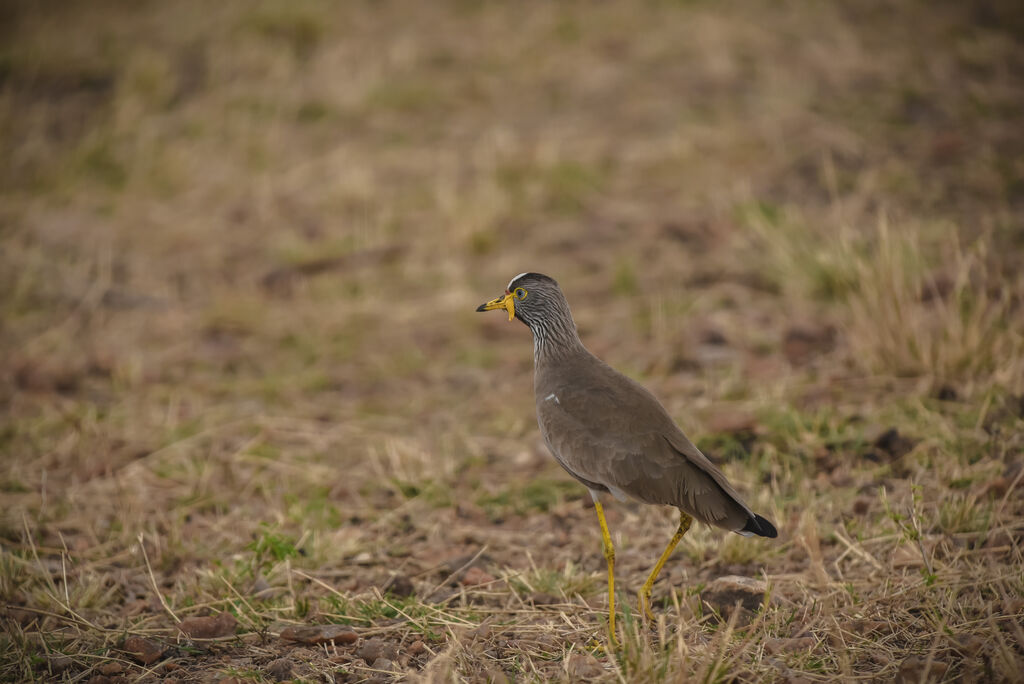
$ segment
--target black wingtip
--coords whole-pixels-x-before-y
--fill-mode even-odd
[[[761,536],[771,538],[777,538],[778,532],[772,523],[763,517],[754,513],[753,517],[749,518],[745,526],[741,531],[747,532]]]

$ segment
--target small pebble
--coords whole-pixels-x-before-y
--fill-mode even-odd
[[[57,655],[59,656],[54,656],[49,659],[49,667],[52,674],[58,675],[69,669],[73,665],[73,661],[69,656]]]
[[[716,578],[701,593],[701,599],[712,607],[720,614],[724,616],[729,616],[737,605],[748,611],[757,611],[764,602],[767,586],[766,581],[735,575]]]
[[[396,575],[386,588],[387,593],[400,597],[407,597],[412,596],[415,592],[415,588],[411,579],[404,575]]]
[[[355,650],[356,657],[362,658],[368,665],[380,658],[385,658],[389,660],[394,660],[397,656],[397,647],[392,643],[388,642],[380,638],[376,637],[367,640]]]
[[[373,661],[371,668],[375,670],[390,672],[396,670],[393,662],[389,659],[381,657]]]
[[[133,636],[126,639],[122,646],[123,650],[130,654],[134,659],[144,665],[150,665],[156,662],[163,656],[167,649],[165,645],[155,641],[137,636]]]
[[[589,681],[597,678],[604,674],[604,669],[599,661],[592,654],[575,654],[569,658],[568,671],[570,676],[575,679],[585,681]]]
[[[216,616],[192,617],[185,618],[178,625],[178,629],[189,637],[197,639],[206,639],[222,637],[234,634],[237,624],[237,620],[231,613],[223,612]]]
[[[944,662],[939,660],[933,660],[929,662],[925,659],[915,656],[910,656],[901,663],[894,680],[894,684],[914,684],[925,681],[936,681],[942,678],[948,669],[948,665]]]
[[[124,667],[121,663],[114,661],[116,662],[109,662],[101,664],[97,669],[102,675],[111,676],[120,674],[124,672]]]
[[[314,645],[332,642],[336,644],[351,644],[357,641],[358,635],[350,628],[344,625],[326,625],[290,626],[280,631],[280,637],[285,640]]]
[[[490,583],[496,580],[493,576],[476,566],[471,566],[465,573],[460,582],[465,586],[476,586]]]
[[[293,664],[291,660],[287,658],[279,658],[270,662],[265,668],[266,672],[273,680],[278,682],[288,680],[292,678]]]

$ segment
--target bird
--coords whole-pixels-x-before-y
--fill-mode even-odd
[[[677,507],[679,514],[679,526],[639,591],[638,601],[641,614],[653,622],[650,606],[651,590],[662,569],[694,520],[746,536],[778,537],[775,525],[746,505],[721,471],[692,443],[653,394],[636,381],[620,373],[591,353],[582,343],[565,295],[553,277],[529,271],[515,276],[506,287],[504,294],[479,306],[476,311],[506,310],[509,322],[516,318],[531,329],[534,346],[534,389],[538,422],[544,442],[558,463],[589,490],[599,522],[608,577],[609,635],[615,643],[615,552],[600,497],[607,492],[619,500]]]

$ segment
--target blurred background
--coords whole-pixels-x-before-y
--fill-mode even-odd
[[[602,564],[582,493],[545,454],[533,418],[531,338],[523,326],[473,312],[521,271],[542,271],[560,280],[591,350],[647,385],[782,530],[799,525],[812,499],[816,518],[828,526],[880,481],[924,483],[937,534],[992,526],[970,515],[1020,454],[1024,232],[1024,16],[1015,2],[638,2],[634,3],[356,2],[4,2],[0,12],[0,264],[3,544],[70,548],[101,565],[146,531],[172,595],[198,597],[214,590],[177,573],[245,550],[262,521],[306,544],[309,570],[372,558],[350,579],[353,592],[383,583],[388,552],[424,567],[490,540],[495,564],[516,567],[554,510],[580,526],[562,544],[534,551],[541,567],[574,559],[599,578]],[[807,560],[798,544],[768,556],[722,557],[718,537],[707,531],[687,553],[712,573],[737,563],[777,571]],[[672,517],[628,508],[613,523],[637,538],[637,574]],[[31,605],[36,575],[9,569],[6,599]],[[882,503],[870,497],[861,510],[865,530],[886,520]],[[936,507],[957,497],[965,521]],[[891,426],[905,442],[877,441]],[[116,593],[93,608],[114,611]],[[422,517],[398,524],[396,510]]]

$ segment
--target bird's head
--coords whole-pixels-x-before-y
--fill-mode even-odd
[[[556,281],[548,276],[537,273],[523,273],[514,277],[509,283],[503,295],[477,307],[477,312],[501,309],[507,311],[509,319],[517,318],[532,328],[533,324],[565,308],[563,295]]]

